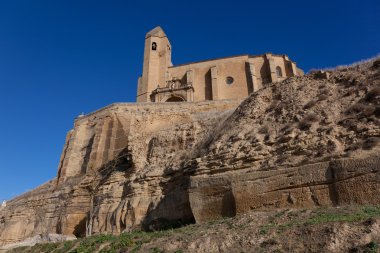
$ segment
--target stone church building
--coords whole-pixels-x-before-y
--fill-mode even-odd
[[[143,69],[142,75],[138,80],[137,102],[170,102],[215,100],[226,99],[241,99],[258,90],[267,83],[281,81],[289,77],[303,75],[303,71],[297,67],[295,62],[291,61],[286,55],[277,55],[269,53],[261,55],[242,55],[202,61],[173,66],[171,59],[171,45],[165,33],[161,27],[157,27],[146,34],[145,41]]]

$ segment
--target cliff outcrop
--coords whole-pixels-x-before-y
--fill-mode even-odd
[[[56,178],[34,190],[12,200],[0,209],[0,245],[12,243],[41,234],[59,234],[81,236],[100,233],[118,233],[140,228],[152,230],[224,217],[231,217],[252,210],[286,208],[306,208],[355,204],[380,204],[380,180],[380,67],[376,60],[324,73],[312,73],[302,77],[293,77],[281,82],[272,84],[253,94],[244,101],[215,101],[194,103],[136,104],[115,104],[75,120],[74,128],[67,136]]]
[[[199,103],[135,104],[115,104],[83,117],[76,119],[74,128],[67,135],[56,178],[34,190],[7,202],[7,206],[0,210],[0,245],[12,243],[37,235],[58,234],[81,236],[97,233],[108,232],[118,233],[143,226],[148,228],[156,220],[167,220],[183,224],[190,223],[194,220],[189,204],[187,191],[189,183],[185,176],[173,175],[195,144],[202,139],[209,129],[232,113],[239,103],[238,101],[214,101]]]

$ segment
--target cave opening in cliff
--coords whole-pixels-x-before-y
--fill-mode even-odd
[[[73,234],[78,238],[84,238],[86,235],[86,218],[84,218],[74,227],[74,230]]]

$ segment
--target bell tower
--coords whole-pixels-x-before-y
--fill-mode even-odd
[[[150,96],[153,90],[157,88],[158,86],[162,87],[166,87],[166,74],[168,67],[172,66],[171,57],[171,45],[165,33],[161,27],[157,25],[157,27],[147,33],[145,39],[144,55],[143,70],[142,76],[139,78],[138,83],[137,97],[136,100],[138,102],[151,102]]]

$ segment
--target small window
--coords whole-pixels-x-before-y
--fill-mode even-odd
[[[152,45],[152,50],[156,51],[157,47],[157,43],[155,42],[153,42]]]
[[[276,70],[277,77],[282,77],[282,69],[278,66],[277,65]]]
[[[226,82],[229,86],[230,85],[234,82],[234,78],[230,76],[226,77]]]

